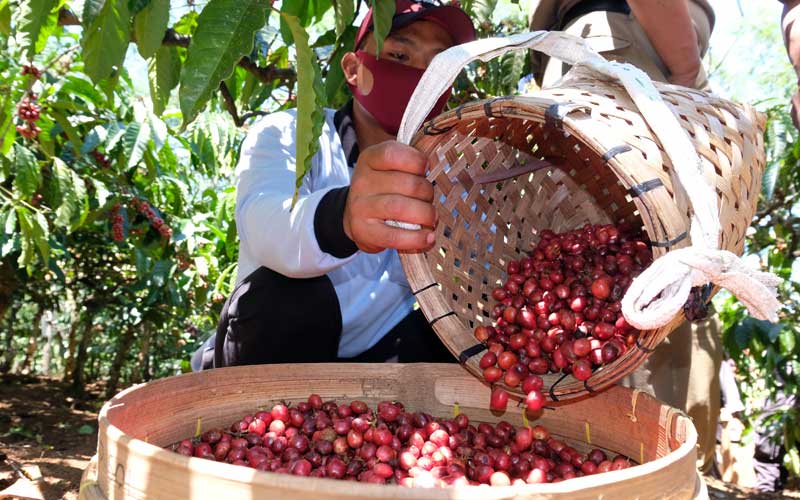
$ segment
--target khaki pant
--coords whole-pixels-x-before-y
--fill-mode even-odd
[[[622,385],[633,387],[646,391],[665,403],[682,410],[691,417],[698,432],[698,468],[707,472],[713,463],[716,441],[716,432],[720,409],[720,389],[719,372],[723,351],[719,317],[715,314],[705,320],[694,323],[685,322],[670,334],[641,367],[622,381]]]
[[[589,45],[608,59],[623,62],[628,62],[640,68],[654,80],[666,83],[669,72],[653,47],[644,31],[632,14],[627,15],[608,12],[593,12],[577,18],[569,23],[563,31],[584,38]],[[693,2],[689,2],[689,11],[697,36],[701,57],[706,53],[711,32],[711,25],[706,13],[702,8]],[[545,62],[542,85],[544,87],[550,86],[563,76],[569,68],[566,64],[551,59]],[[708,90],[707,75],[702,67],[694,88]]]
[[[621,384],[640,389],[652,394],[658,399],[687,413],[693,420],[698,432],[698,467],[707,472],[713,461],[720,404],[719,370],[722,357],[722,345],[719,317],[715,315],[706,320],[696,323],[685,322],[668,337],[638,370],[624,379]],[[564,31],[585,38],[593,48],[608,59],[631,63],[643,70],[654,80],[666,83],[668,71],[639,24],[632,15],[604,12],[594,12],[576,19],[566,26]],[[691,1],[690,12],[698,38],[700,53],[705,55],[710,35],[710,23],[704,11]],[[544,67],[543,87],[552,85],[565,74],[569,67],[557,60],[550,59]],[[707,89],[708,83],[705,71],[701,69],[696,84],[696,88]]]

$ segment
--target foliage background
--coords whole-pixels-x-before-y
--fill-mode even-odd
[[[241,141],[251,121],[263,114],[296,106],[301,120],[299,143],[308,144],[321,125],[320,106],[339,107],[348,97],[338,62],[355,37],[354,23],[371,4],[377,6],[377,35],[385,34],[393,7],[392,0],[223,0],[0,0],[0,372],[35,373],[63,377],[78,394],[90,380],[105,380],[109,396],[122,386],[187,370],[190,353],[213,331],[221,304],[233,285],[238,245],[233,217],[234,199],[232,176]],[[729,39],[712,38],[711,79],[721,94],[753,103],[769,114],[768,165],[759,209],[747,247],[767,267],[787,279],[782,291],[785,305],[780,326],[753,321],[737,303],[722,293],[715,301],[725,324],[725,345],[736,363],[751,425],[764,400],[779,391],[797,394],[800,387],[800,325],[797,276],[792,274],[800,243],[800,216],[798,205],[800,147],[786,108],[795,79],[782,51],[776,11],[745,3],[739,16],[726,0],[715,1],[721,22],[739,26],[726,29]],[[519,78],[528,73],[526,56],[518,54],[471,66],[457,81],[451,104],[515,92]],[[483,36],[524,31],[531,1],[472,0],[463,2]],[[771,417],[790,450],[800,438],[798,409],[788,408]],[[40,113],[36,138],[24,138],[16,129],[27,127],[16,106],[33,94]],[[314,150],[299,151],[298,177]],[[789,453],[786,464],[800,472],[800,455]],[[43,71],[37,79],[25,66]],[[139,208],[145,200],[152,211]]]

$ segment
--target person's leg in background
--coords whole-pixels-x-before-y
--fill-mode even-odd
[[[698,467],[705,471],[712,466],[717,423],[719,415],[720,393],[718,374],[722,356],[721,334],[718,316],[713,317],[694,324],[686,322],[676,329],[656,350],[638,370],[624,379],[623,384],[653,394],[656,398],[684,411],[692,417],[698,432]],[[630,63],[641,69],[656,81],[666,82],[667,70],[634,16],[611,12],[591,12],[568,23],[564,31],[583,38],[607,59]],[[696,31],[701,55],[707,50],[711,29],[709,21],[703,10],[690,1],[690,12]],[[544,69],[543,86],[550,86],[560,79],[570,67],[558,61],[550,59]],[[704,90],[709,86],[705,72],[701,69],[696,86]]]

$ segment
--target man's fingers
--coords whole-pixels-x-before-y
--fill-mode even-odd
[[[393,193],[428,202],[432,202],[434,194],[434,189],[432,184],[424,177],[403,172],[395,171],[386,171],[372,174],[372,182],[370,186],[374,193]]]
[[[369,214],[368,219],[387,220],[395,220],[419,225],[429,227],[434,227],[436,219],[436,211],[431,203],[399,195],[391,194],[374,196],[363,201],[370,206],[365,206],[362,213]]]
[[[360,153],[358,163],[365,162],[371,169],[384,171],[393,170],[405,172],[417,175],[424,176],[427,168],[427,158],[421,153],[412,147],[395,141],[388,141],[369,147]]]
[[[397,228],[386,225],[383,221],[375,220],[366,223],[362,228],[364,233],[361,239],[369,242],[367,246],[373,247],[388,248],[404,251],[414,251],[427,250],[433,245],[434,239],[434,234],[431,230],[425,229],[416,231]]]

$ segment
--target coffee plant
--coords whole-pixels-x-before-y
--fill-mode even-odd
[[[111,395],[119,386],[188,369],[188,355],[213,331],[221,305],[235,278],[238,244],[233,217],[235,194],[232,179],[240,142],[252,120],[273,111],[298,108],[298,183],[309,165],[322,123],[321,107],[339,107],[349,98],[338,62],[354,41],[357,20],[370,5],[376,8],[375,32],[380,41],[387,34],[394,7],[393,0],[285,0],[281,2],[240,0],[0,0],[0,322],[0,372],[60,373],[79,392],[87,382],[104,378]],[[789,279],[798,253],[800,226],[797,210],[800,150],[785,107],[794,81],[786,64],[752,71],[769,100],[756,104],[770,110],[769,159],[762,199],[747,246],[772,271]],[[752,407],[777,390],[798,394],[800,336],[797,280],[786,280],[783,291],[786,306],[779,326],[764,325],[749,318],[741,307],[721,294],[716,300],[726,327],[725,344],[737,364],[742,388]],[[527,55],[518,52],[493,61],[474,63],[456,79],[451,105],[515,92],[520,78],[530,72]],[[529,3],[503,0],[463,0],[462,7],[473,17],[480,37],[518,32],[526,29]],[[782,425],[789,466],[800,472],[798,410],[789,408],[772,417]],[[754,47],[770,47],[752,61],[783,59],[777,36],[763,34],[760,22]],[[742,81],[740,75],[717,71],[711,78],[726,84]]]

